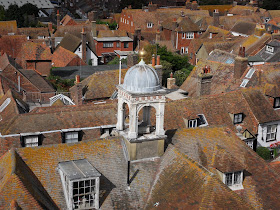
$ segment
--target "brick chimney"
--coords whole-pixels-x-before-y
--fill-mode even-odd
[[[129,68],[137,64],[138,62],[138,58],[139,60],[138,54],[129,54],[127,57],[127,67]]]
[[[53,34],[52,35],[50,40],[51,44],[51,51],[54,52],[55,48],[55,38]]]
[[[173,74],[171,71],[170,76],[171,77],[167,78],[167,89],[174,89],[174,88],[176,85],[176,80],[177,79],[173,78]]]
[[[153,53],[152,58],[152,65],[154,68],[155,64],[155,55]]]
[[[218,9],[215,9],[213,13],[213,25],[217,27],[219,27],[220,23],[219,22],[219,13]]]
[[[191,5],[191,9],[194,10],[198,10],[198,5],[197,1],[193,1]]]
[[[186,9],[191,9],[192,7],[192,2],[191,4],[190,0],[187,0],[185,4]]]
[[[212,94],[211,93],[211,82],[213,75],[211,73],[211,67],[209,66],[205,66],[202,71],[198,76],[199,80],[199,96],[208,95]]]
[[[133,47],[135,50],[138,45],[138,50],[140,50],[140,46],[141,36],[141,28],[137,28],[136,30],[135,28],[134,35],[134,45]]]
[[[148,11],[151,12],[158,10],[157,9],[157,4],[153,4],[151,1],[148,5]]]
[[[171,37],[171,42],[173,45],[173,47],[174,45],[177,51],[176,41],[177,37],[176,38],[176,33],[175,29],[178,27],[177,20],[175,17],[172,22],[172,26]]]
[[[160,65],[160,55],[157,55],[156,62],[156,63],[155,67],[154,67],[158,76],[160,81],[160,85],[162,86],[162,65]]]
[[[57,18],[57,29],[60,25],[60,17],[59,10],[57,10],[57,16],[56,14]]]
[[[70,91],[71,97],[76,105],[82,105],[83,103],[83,87],[81,83],[80,82],[80,76],[78,75],[76,75],[76,79],[75,84],[71,89],[70,87]]]
[[[93,37],[97,37],[97,30],[96,21],[91,21],[92,25],[92,35]]]
[[[88,17],[89,21],[92,21],[90,22],[95,21],[98,19],[98,12],[96,11],[92,11],[88,13]]]
[[[87,63],[86,54],[86,34],[85,29],[83,26],[81,34],[82,44],[82,60],[86,63]]]
[[[234,78],[239,79],[240,79],[243,74],[247,68],[248,64],[248,58],[245,57],[245,47],[243,47],[241,46],[239,50],[239,55],[235,58],[234,71]]]

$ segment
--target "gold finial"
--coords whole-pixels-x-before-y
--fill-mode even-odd
[[[144,59],[147,54],[147,53],[144,49],[143,47],[139,52],[139,55],[140,59]]]

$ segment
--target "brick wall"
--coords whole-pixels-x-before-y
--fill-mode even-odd
[[[133,49],[133,41],[129,42],[129,44],[128,48],[124,48],[124,42],[120,42],[120,47],[117,47],[117,41],[114,41],[113,43],[113,47],[107,48],[103,48],[103,42],[97,42],[95,39],[96,47],[96,51],[98,56],[102,56],[102,53],[113,53],[115,49],[116,50],[127,51],[132,51]]]

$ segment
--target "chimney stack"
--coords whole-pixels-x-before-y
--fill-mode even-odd
[[[137,64],[138,62],[139,57],[138,54],[129,54],[127,57],[127,67],[129,68]]]
[[[52,36],[52,31],[53,33],[52,28],[52,22],[49,22],[48,25],[49,35]]]
[[[153,4],[151,1],[148,5],[148,11],[151,12],[158,10],[157,9],[157,4]]]
[[[197,1],[193,1],[191,5],[191,9],[194,10],[198,10],[198,5]]]
[[[82,38],[81,36],[82,40],[82,60],[86,63],[87,63],[86,54],[86,34],[85,29],[83,26],[81,34]]]
[[[54,52],[55,48],[55,38],[53,34],[52,33],[51,40],[51,46],[52,54]]]
[[[154,67],[156,62],[155,61],[155,55],[153,53],[152,58],[152,66]]]
[[[80,83],[80,75],[76,75],[75,79],[76,78],[75,84],[76,82],[76,84]]]
[[[173,78],[173,74],[171,71],[170,76],[171,77],[167,78],[167,89],[174,89],[176,86],[176,80],[177,79]]]
[[[239,79],[240,79],[243,74],[247,68],[248,64],[248,58],[245,57],[245,47],[243,47],[241,46],[239,50],[239,55],[235,58],[234,71],[234,78]]]
[[[186,9],[191,9],[192,7],[192,2],[191,4],[190,0],[187,0],[185,5]]]
[[[176,35],[176,31],[175,31],[178,26],[177,21],[176,17],[175,19],[174,17],[172,24],[171,38],[171,42],[173,45],[173,47],[174,45],[177,51],[176,41],[176,37],[177,39]]]
[[[80,76],[78,75],[76,75],[76,79],[75,83],[76,83],[72,88],[71,86],[70,91],[71,97],[76,105],[82,105],[83,103],[83,87],[81,82],[80,84]]]
[[[96,11],[92,11],[88,13],[88,17],[89,21],[92,21],[90,22],[95,21],[98,19],[98,12]]]
[[[198,75],[199,79],[199,96],[208,95],[212,94],[211,93],[211,83],[213,75],[211,73],[211,67],[206,65],[202,70],[202,72]]]
[[[217,27],[219,27],[220,23],[219,22],[219,13],[218,9],[215,9],[213,13],[213,18],[214,24],[213,25]]]
[[[57,10],[57,29],[60,25],[60,17],[59,10]]]
[[[160,81],[160,85],[162,86],[162,65],[160,65],[160,55],[157,55],[156,63],[155,68],[157,74]]]

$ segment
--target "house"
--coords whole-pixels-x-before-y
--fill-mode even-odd
[[[25,42],[22,46],[22,47],[17,56],[16,61],[18,63],[25,69],[30,69],[34,70],[43,76],[48,76],[50,72],[51,66],[52,55],[49,47],[44,43],[36,43],[32,42],[28,41],[30,42]]]
[[[125,59],[126,58],[128,54],[133,52],[133,39],[132,39],[126,35],[128,34],[124,31],[116,30],[98,30],[100,31],[93,32],[93,37],[96,48],[96,53],[99,58],[100,61],[105,64],[111,60],[116,56],[116,51],[118,54],[122,53],[122,57]]]
[[[53,54],[52,59],[52,65],[54,67],[59,67],[74,66],[78,66],[87,65],[78,55],[66,49],[65,49],[61,46],[59,46],[55,51]]]
[[[58,46],[62,47],[79,56],[84,62],[88,64],[91,60],[92,65],[94,66],[98,65],[98,58],[95,52],[88,43],[86,37],[86,33],[84,29],[83,30],[81,34],[81,38],[79,38],[69,33],[66,34],[61,41]]]

